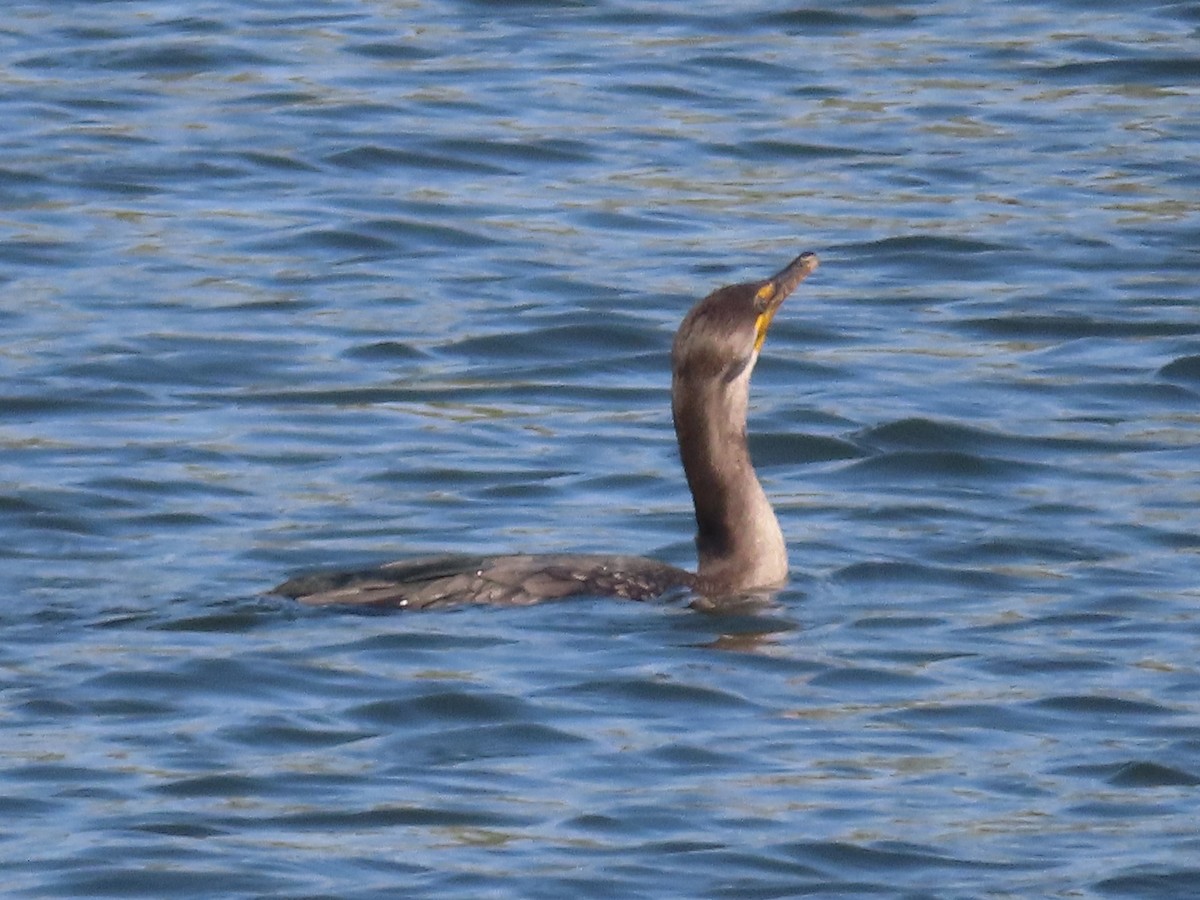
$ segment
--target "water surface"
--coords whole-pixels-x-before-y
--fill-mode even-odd
[[[1199,800],[1200,326],[1200,66],[1197,5],[1036,2],[983,6],[945,0],[831,8],[639,2],[190,3],[17,4],[0,27],[0,586],[3,590],[0,885],[12,897],[1169,897],[1194,895],[1200,882]],[[692,301],[720,284],[761,277],[808,248],[824,263],[777,317],[754,383],[751,446],[790,543],[793,581],[770,608],[719,615],[595,599],[528,609],[380,617],[301,609],[263,593],[294,571],[432,552],[615,551],[692,564],[690,502],[676,460],[667,404],[670,334]]]

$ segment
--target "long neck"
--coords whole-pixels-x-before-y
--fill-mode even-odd
[[[713,592],[735,592],[782,585],[787,577],[786,546],[777,519],[753,469],[746,438],[746,415],[751,364],[734,381],[682,379],[677,373],[672,386],[672,408],[682,463],[694,501],[697,526],[698,575],[701,588]]]

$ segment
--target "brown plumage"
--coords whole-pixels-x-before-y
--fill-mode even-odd
[[[404,560],[360,571],[314,574],[293,578],[272,591],[307,604],[361,606],[415,610],[465,604],[523,605],[581,595],[650,600],[679,587],[710,601],[780,588],[787,580],[786,545],[776,517],[752,467],[745,431],[750,378],[774,313],[794,288],[818,266],[815,254],[803,253],[771,279],[719,288],[698,303],[682,321],[672,348],[672,412],[683,466],[696,509],[698,570],[695,574],[646,557],[576,554],[478,557],[443,556]]]

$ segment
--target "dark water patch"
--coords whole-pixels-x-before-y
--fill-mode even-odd
[[[751,440],[752,455],[756,465],[764,470],[773,466],[831,462],[861,458],[867,453],[854,443],[842,439],[810,434],[776,431],[760,431]]]
[[[25,266],[37,268],[46,267],[57,269],[74,263],[84,248],[71,242],[29,239],[8,239],[0,242],[0,264],[7,266]]]
[[[140,516],[133,516],[123,519],[121,524],[126,527],[149,530],[162,529],[167,530],[179,530],[201,528],[212,525],[220,521],[220,517],[184,511],[175,511],[171,512],[153,513]]]
[[[131,172],[122,173],[118,172],[107,173],[93,170],[87,170],[73,173],[80,187],[99,196],[132,201],[140,199],[147,200],[152,197],[166,192],[166,186],[157,184],[150,179],[144,179]],[[185,180],[182,172],[177,172],[181,183]]]
[[[959,858],[942,853],[931,847],[901,842],[882,842],[871,845],[838,841],[821,842],[798,842],[779,848],[788,855],[823,869],[853,873],[868,871],[899,872],[916,869],[970,869],[987,868],[988,864],[976,860]],[[1009,868],[1007,864],[999,868]]]
[[[874,426],[859,433],[855,438],[863,444],[884,449],[943,451],[996,454],[1026,458],[1031,462],[1044,461],[1048,452],[1079,452],[1108,453],[1165,449],[1167,445],[1151,442],[1080,437],[1020,435],[968,425],[919,417],[911,417]]]
[[[258,250],[307,248],[313,250],[356,254],[362,257],[383,257],[399,249],[394,240],[365,233],[355,225],[337,228],[320,227],[303,229],[290,235],[285,239],[279,238],[257,242],[255,246]]]
[[[23,717],[27,723],[33,723],[39,720],[50,721],[76,716],[79,712],[79,708],[76,704],[67,702],[53,697],[35,697],[11,703],[11,707],[15,713]]]
[[[129,897],[176,897],[247,896],[273,893],[286,887],[275,873],[255,872],[237,873],[223,870],[209,861],[192,860],[189,854],[182,854],[168,864],[145,864],[138,860],[115,861],[111,859],[94,859],[90,871],[48,875],[49,885],[63,896],[124,898]]]
[[[581,396],[582,403],[612,424],[620,421],[618,410],[630,408],[621,404],[629,402],[629,394],[637,393],[642,404],[652,399],[659,413],[669,410],[669,376],[663,372],[661,351],[631,352],[606,347],[600,356],[588,360],[587,370],[595,391],[590,399]],[[558,385],[560,401],[563,387],[569,391],[573,404],[580,384],[586,382],[577,362],[565,359],[540,365],[535,361],[511,371],[514,376],[543,384]],[[649,382],[635,374],[651,373],[657,383]],[[669,427],[663,433],[670,434]]]
[[[129,721],[163,722],[178,718],[181,714],[180,704],[154,701],[136,697],[128,698],[117,697],[109,699],[98,699],[88,704],[88,711],[91,716],[102,720],[106,718]]]
[[[199,840],[221,836],[228,833],[223,829],[198,823],[188,820],[167,820],[133,826],[134,830],[170,838],[183,838]]]
[[[366,220],[355,223],[355,229],[399,244],[414,244],[453,248],[471,247],[478,248],[504,243],[478,229],[469,230],[423,221],[391,217],[383,219]]]
[[[673,742],[656,748],[646,756],[649,761],[672,767],[684,767],[688,769],[722,768],[736,762],[739,755],[722,751],[718,749],[693,744]]]
[[[1143,540],[1150,541],[1168,549],[1182,551],[1192,551],[1200,549],[1200,533],[1173,531],[1159,528],[1137,527],[1136,532],[1137,537]]]
[[[1083,717],[1094,717],[1103,719],[1118,718],[1134,718],[1170,716],[1175,712],[1168,707],[1152,702],[1100,695],[1081,694],[1050,697],[1037,701],[1035,706],[1040,709],[1066,713]]]
[[[1153,57],[1096,60],[1028,67],[1024,70],[1026,74],[1039,79],[1073,84],[1146,85],[1166,87],[1190,85],[1200,82],[1200,60],[1192,56],[1184,57]]]
[[[563,304],[569,303],[582,309],[599,309],[607,311],[626,313],[631,310],[637,311],[647,305],[647,298],[639,293],[634,293],[623,287],[617,287],[568,271],[544,272],[530,271],[517,283],[523,295],[550,297]],[[644,321],[629,314],[630,324]],[[663,296],[660,300],[664,305],[669,302],[669,298]],[[643,324],[645,331],[651,331]]]
[[[876,151],[865,151],[858,148],[834,146],[776,140],[753,140],[735,144],[717,145],[709,148],[713,153],[738,159],[763,160],[793,160],[847,158],[865,155],[875,155]]]
[[[433,51],[409,42],[383,41],[367,41],[347,46],[348,52],[361,55],[367,58],[389,62],[402,63],[419,62],[436,58],[437,54]]]
[[[72,784],[93,786],[108,782],[118,782],[125,779],[118,773],[100,768],[47,763],[33,763],[35,764],[18,765],[6,770],[5,776],[9,778],[26,779],[35,782],[51,783],[55,788],[65,788]]]
[[[634,213],[605,211],[582,211],[571,218],[581,226],[608,232],[622,232],[668,235],[687,233],[696,230],[696,225],[676,216],[668,216],[649,211]]]
[[[114,113],[121,112],[138,112],[146,99],[95,96],[89,93],[83,93],[79,95],[60,97],[57,102],[64,109],[92,112]],[[153,140],[142,136],[127,134],[108,134],[102,135],[93,134],[88,136],[94,141],[117,144],[154,146]]]
[[[558,754],[575,752],[584,739],[565,730],[530,722],[518,722],[507,724],[476,724],[468,727],[440,729],[422,734],[410,735],[394,747],[394,759],[407,761],[394,764],[399,772],[408,771],[412,765],[429,766],[479,765],[488,760],[510,760],[526,758],[555,758]]]
[[[295,723],[286,720],[268,719],[244,727],[223,729],[219,734],[222,739],[251,748],[269,746],[282,750],[320,751],[356,743],[374,736],[374,732],[342,728],[337,729],[325,728],[313,724]]]
[[[931,478],[945,479],[956,482],[968,482],[997,479],[1005,480],[1037,473],[1041,467],[1031,463],[950,450],[930,451],[904,450],[883,453],[856,461],[845,468],[844,472],[857,478],[890,478],[921,481]]]
[[[294,685],[294,670],[283,664],[258,658],[235,659],[201,658],[191,659],[169,667],[112,670],[95,675],[85,680],[80,686],[81,694],[99,699],[153,701],[163,712],[174,704],[185,705],[205,696],[225,696],[231,690],[236,690],[244,698],[276,699]],[[321,680],[314,676],[309,687],[315,692],[321,689]]]
[[[1200,868],[1183,865],[1178,867],[1152,866],[1137,867],[1138,871],[1099,880],[1093,883],[1093,889],[1105,896],[1139,898],[1143,900],[1176,900],[1193,895],[1200,884]]]
[[[1137,383],[1131,384],[1125,381],[1116,381],[1108,383],[1100,382],[1094,383],[1084,396],[1091,399],[1102,409],[1104,403],[1112,404],[1121,401],[1161,404],[1168,407],[1177,405],[1186,408],[1195,403],[1196,391],[1174,384]]]
[[[401,362],[405,363],[426,361],[432,356],[421,348],[395,340],[373,342],[351,347],[343,352],[343,356],[347,358],[368,361],[381,361],[387,363]]]
[[[55,30],[56,35],[62,38],[73,39],[89,42],[112,40],[117,40],[128,34],[128,28],[107,26],[99,24],[83,23],[62,23]]]
[[[34,499],[36,497],[27,493],[20,495],[0,495],[0,513],[11,515],[14,514],[27,517],[39,515],[53,510],[54,506],[50,503],[46,502],[46,498]]]
[[[897,692],[902,693],[918,689],[923,689],[937,683],[934,679],[912,675],[908,673],[891,670],[853,666],[826,671],[811,678],[809,684],[815,687],[829,688],[834,690],[867,691],[875,698],[881,693]]]
[[[234,42],[203,41],[182,43],[167,42],[98,52],[94,60],[96,68],[118,72],[145,72],[175,75],[196,74],[238,67],[266,67],[275,62],[272,58]]]
[[[299,110],[307,110],[321,105],[323,98],[319,93],[291,88],[283,89],[247,92],[229,100],[231,106],[281,110],[292,108]]]
[[[569,360],[579,369],[587,371],[593,368],[586,363],[589,358],[604,355],[613,348],[624,354],[661,350],[657,336],[636,323],[626,322],[610,316],[603,323],[591,320],[574,324],[523,327],[519,332],[499,332],[456,341],[442,349],[480,362],[501,363],[506,360],[540,367],[547,358]]]
[[[1182,356],[1165,365],[1158,370],[1158,376],[1170,380],[1189,382],[1200,382],[1200,355],[1193,356]]]
[[[1036,538],[994,538],[968,542],[937,552],[936,559],[962,563],[973,561],[980,565],[1034,563],[1072,563],[1099,562],[1109,557],[1108,550],[1053,538],[1047,536]]]
[[[837,894],[844,889],[842,884],[830,884],[826,873],[817,868],[794,859],[787,846],[765,846],[753,851],[722,845],[707,846],[697,841],[687,842],[661,842],[656,848],[661,854],[701,854],[711,862],[714,870],[725,874],[721,885],[713,890],[712,896],[782,897],[803,895],[812,891]],[[748,831],[760,823],[746,822],[744,826]]]
[[[1020,248],[1006,244],[933,234],[913,234],[885,238],[875,241],[851,243],[830,248],[828,255],[863,261],[886,283],[894,286],[892,291],[872,291],[868,301],[873,304],[907,308],[942,307],[950,300],[962,299],[960,284],[967,281],[1007,280],[1021,260]],[[940,183],[954,178],[954,172],[944,172],[939,169],[927,178]],[[875,159],[859,160],[857,164],[867,166],[879,165]],[[938,294],[928,292],[933,286],[940,288]],[[964,180],[974,176],[969,173],[963,173]]]
[[[463,653],[467,654],[483,652],[489,649],[510,644],[511,640],[490,631],[480,634],[476,634],[461,630],[456,626],[447,632],[430,628],[411,631],[404,630],[380,634],[368,634],[357,637],[345,645],[323,648],[323,653],[347,654],[353,658],[377,658],[383,663],[398,657],[409,660],[424,659],[438,659],[439,655]]]
[[[230,32],[227,24],[217,20],[196,15],[187,15],[174,18],[165,18],[154,23],[154,27],[169,33],[173,31],[178,31],[183,34],[194,35],[225,34]]]
[[[261,343],[214,337],[179,335],[158,340],[151,339],[139,346],[111,347],[87,360],[67,364],[63,370],[69,376],[83,380],[124,384],[178,387],[209,387],[240,384],[267,379],[279,369],[282,360],[265,355]]]
[[[550,9],[560,12],[587,9],[589,5],[583,0],[511,0],[459,0],[460,4],[464,6],[483,8],[494,13],[502,13],[510,8],[521,14],[526,12]]]
[[[1148,761],[1131,761],[1114,766],[1105,780],[1116,787],[1147,788],[1200,785],[1200,776],[1181,769]]]
[[[918,19],[917,14],[908,10],[884,7],[876,7],[861,13],[845,10],[829,10],[810,7],[802,7],[791,10],[761,13],[753,16],[753,21],[761,27],[803,34],[823,30],[843,31],[849,29],[865,29],[906,27]]]
[[[465,690],[459,687],[408,698],[374,702],[354,709],[350,713],[355,719],[376,727],[393,727],[398,725],[431,724],[446,724],[468,722],[497,722],[518,721],[528,718],[534,711],[526,704],[507,696]]]
[[[427,169],[441,171],[455,171],[470,174],[486,174],[497,175],[514,173],[488,160],[483,160],[471,155],[449,153],[442,150],[417,151],[370,145],[336,152],[325,158],[325,162],[334,166],[366,171]]]
[[[954,523],[967,521],[963,512],[952,505],[923,498],[918,502],[904,502],[906,498],[901,497],[899,502],[889,502],[890,498],[881,497],[868,508],[849,510],[846,514],[850,521],[865,524],[873,523],[911,526],[934,525],[940,528],[949,527]]]
[[[132,163],[84,164],[77,169],[68,170],[80,187],[106,195],[152,195],[207,184],[211,187],[240,181],[252,171],[234,157],[221,157],[215,162],[211,153],[203,156],[144,159]]]
[[[875,258],[891,258],[902,257],[908,260],[919,260],[925,258],[930,254],[941,254],[953,256],[1006,252],[1016,249],[1007,245],[967,238],[960,238],[929,234],[927,235],[911,234],[885,238],[865,244],[855,246],[856,252],[866,253]]]
[[[1019,677],[1045,674],[1102,672],[1112,668],[1111,664],[1084,653],[1073,655],[1052,656],[1036,655],[1011,656],[997,655],[980,662],[982,666],[998,675]]]
[[[588,162],[594,160],[593,149],[587,142],[563,138],[541,138],[515,141],[443,139],[432,143],[434,150],[490,163],[499,162],[509,165],[570,165]]]
[[[252,606],[238,609],[226,609],[218,608],[200,615],[179,617],[155,623],[149,627],[166,632],[176,632],[226,635],[248,633],[266,625],[263,615],[265,610]],[[125,623],[113,623],[113,627]]]
[[[897,614],[885,616],[873,615],[859,618],[850,623],[851,627],[873,630],[914,629],[924,630],[943,626],[947,623],[945,619],[927,616]]]
[[[613,27],[624,27],[641,29],[650,32],[668,33],[677,32],[691,33],[691,28],[698,27],[702,29],[707,17],[694,8],[684,11],[670,9],[652,4],[632,6],[615,5],[610,7],[596,8],[593,14],[595,24]]]
[[[318,167],[287,153],[279,152],[245,151],[235,154],[236,157],[261,169],[266,169],[292,173],[302,172],[313,173],[319,171]]]
[[[113,384],[139,385],[131,390],[130,397],[147,396],[152,388],[215,388],[219,386],[234,386],[269,377],[271,372],[277,371],[277,361],[255,349],[248,352],[230,347],[226,353],[212,346],[202,348],[171,350],[156,350],[148,348],[131,348],[98,354],[89,359],[64,366],[64,374],[84,381],[102,379]],[[90,403],[85,405],[93,413],[107,405]]]
[[[245,498],[248,493],[246,489],[231,485],[193,479],[169,478],[158,477],[154,479],[125,475],[107,475],[83,482],[80,486],[109,495],[106,500],[121,507],[130,505],[129,495],[144,497],[171,497],[190,496],[229,499]]]
[[[220,775],[214,774],[165,782],[155,786],[153,790],[164,795],[182,798],[215,797],[229,798],[233,796],[256,797],[269,796],[272,788],[265,780],[241,775],[225,774]]]
[[[468,492],[475,496],[489,496],[495,499],[503,497],[522,498],[531,501],[539,497],[549,496],[560,487],[563,481],[572,477],[575,473],[566,469],[552,470],[529,467],[515,469],[502,466],[482,467],[470,472],[436,466],[427,468],[407,466],[398,470],[391,470],[371,475],[367,481],[400,487],[408,486],[415,490],[426,488],[431,484],[441,484],[443,493],[453,486],[457,492]]]
[[[798,896],[819,895],[860,897],[889,896],[894,895],[895,887],[885,882],[875,882],[864,880],[860,877],[848,880],[830,878],[824,875],[821,879],[811,880],[802,877],[795,881],[788,880],[783,882],[765,881],[761,878],[734,880],[720,884],[713,889],[713,896],[732,898],[763,898],[767,900]]]
[[[497,811],[435,806],[379,804],[368,809],[315,809],[291,814],[256,818],[253,823],[241,822],[255,828],[277,828],[307,832],[355,833],[370,830],[397,828],[513,828],[529,825],[528,817],[502,814]]]
[[[1007,583],[1008,579],[990,572],[900,561],[870,561],[853,563],[838,569],[832,576],[833,580],[845,584],[895,586],[928,586],[936,584],[969,588],[989,585],[999,587]]]
[[[930,739],[939,743],[946,742],[968,741],[965,731],[973,730],[992,731],[1006,733],[1036,735],[1043,732],[1048,723],[1046,717],[1030,709],[1002,703],[965,703],[945,702],[886,712],[875,717],[885,722],[901,722],[907,727],[929,729],[926,733]]]
[[[347,100],[343,102],[330,103],[326,94],[317,94],[312,102],[294,104],[289,111],[289,116],[300,123],[327,122],[337,122],[346,123],[356,121],[367,122],[378,116],[396,114],[395,104],[365,99]],[[271,107],[268,103],[250,105]],[[356,134],[355,138],[361,137]]]
[[[982,429],[950,422],[937,421],[924,418],[905,418],[869,428],[860,434],[860,438],[864,443],[886,449],[949,451],[976,451],[993,449],[1011,442],[1006,440],[1005,436],[988,432]]]
[[[719,54],[702,53],[688,58],[687,63],[693,69],[707,73],[724,71],[762,80],[769,83],[779,80],[787,80],[793,70],[783,64],[753,55]]]
[[[53,815],[59,812],[64,804],[54,801],[37,798],[0,794],[0,813],[16,818],[26,816]]]
[[[25,527],[45,532],[83,536],[99,534],[111,527],[111,522],[97,521],[86,508],[79,508],[78,495],[72,491],[26,491],[24,495],[16,497],[3,497],[0,501],[0,513]],[[103,503],[96,506],[111,509],[112,504]]]
[[[645,704],[647,708],[667,708],[680,704],[689,705],[698,709],[743,709],[753,706],[753,702],[732,692],[716,688],[646,678],[614,677],[601,681],[582,682],[555,693],[565,698],[601,700],[613,703],[641,705]]]
[[[707,99],[710,95],[694,86],[688,85],[657,82],[651,83],[642,82],[618,85],[616,89],[623,94],[649,97],[659,101],[692,102],[703,99]]]
[[[512,415],[512,409],[535,409],[541,406],[553,406],[562,401],[562,381],[556,380],[545,383],[464,380],[454,382],[433,382],[417,387],[348,387],[330,389],[262,390],[244,390],[237,393],[237,403],[266,407],[278,405],[287,406],[342,407],[394,405],[480,404],[491,407],[497,419]],[[661,389],[571,385],[572,401],[590,408],[594,405],[605,410],[635,406],[649,396],[661,400]],[[228,395],[196,394],[191,397],[197,401],[228,401]],[[352,438],[355,443],[363,438]]]

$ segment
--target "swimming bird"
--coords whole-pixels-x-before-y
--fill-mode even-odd
[[[751,375],[773,319],[785,299],[818,265],[816,254],[805,252],[767,279],[719,288],[697,303],[681,322],[672,347],[672,413],[681,461],[694,502],[698,567],[695,573],[643,556],[587,554],[473,556],[455,555],[407,559],[357,571],[308,574],[290,579],[271,591],[306,604],[418,610],[464,604],[524,605],[582,595],[649,600],[680,587],[709,602],[779,589],[786,583],[788,572],[787,548],[779,523],[753,468],[746,437],[746,419]]]

